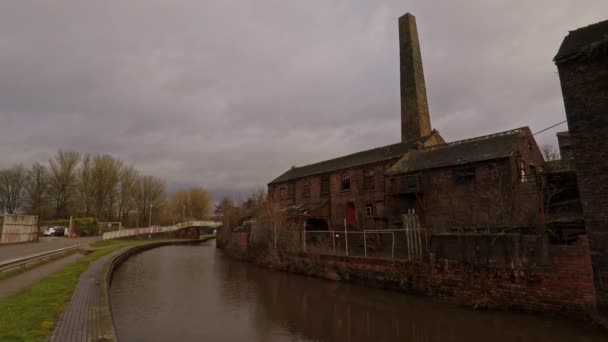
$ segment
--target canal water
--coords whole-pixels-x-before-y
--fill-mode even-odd
[[[608,335],[587,326],[530,315],[475,311],[454,306],[435,303],[427,298],[415,297],[399,293],[271,271],[229,259],[209,241],[197,246],[169,246],[153,249],[131,257],[116,272],[110,292],[112,310],[119,342],[190,341],[257,341],[261,342],[290,341],[404,341],[411,342],[460,341],[475,342],[530,341],[541,342],[608,341]]]

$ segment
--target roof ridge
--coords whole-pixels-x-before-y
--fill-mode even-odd
[[[521,127],[505,131],[475,137],[458,140],[451,142],[443,144],[425,147],[422,150],[426,151],[453,146],[465,143],[472,142],[481,141],[501,136],[512,135],[522,133],[528,128],[525,126]]]

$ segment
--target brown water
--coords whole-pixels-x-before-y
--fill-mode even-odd
[[[528,341],[543,342],[608,341],[608,335],[586,326],[529,315],[474,311],[453,306],[434,303],[428,299],[353,285],[270,271],[229,259],[216,249],[212,241],[198,246],[170,246],[158,248],[133,256],[116,272],[110,294],[114,320],[120,342],[141,341],[149,342],[160,341],[256,341],[263,342],[286,341],[403,341],[407,342],[456,341],[478,342],[485,341]]]

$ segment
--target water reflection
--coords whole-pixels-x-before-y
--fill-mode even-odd
[[[200,246],[172,246],[151,250],[129,259],[116,273],[110,295],[119,341],[354,341],[415,341],[606,341],[607,336],[591,329],[553,320],[524,315],[488,313],[482,313],[430,302],[426,299],[390,292],[270,271],[228,259],[209,242]]]

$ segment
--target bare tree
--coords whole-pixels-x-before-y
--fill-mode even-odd
[[[552,161],[559,160],[560,158],[560,153],[558,149],[553,145],[549,144],[545,144],[540,147],[540,149],[545,161]]]
[[[78,184],[77,173],[77,167],[80,160],[80,153],[75,152],[59,150],[56,156],[49,160],[50,169],[49,188],[51,198],[55,205],[55,213],[56,217],[66,217],[72,203],[75,199]]]
[[[97,218],[107,220],[111,220],[114,216],[114,206],[118,189],[119,179],[120,172],[122,168],[122,161],[116,159],[109,155],[100,155],[93,158],[91,178],[93,203],[95,208],[94,212]]]
[[[41,217],[45,216],[48,198],[48,186],[49,176],[47,168],[38,162],[34,163],[29,171],[29,180],[26,186],[25,195],[25,199],[30,212]]]
[[[136,206],[138,211],[139,221],[140,226],[145,226],[152,215],[151,215],[153,208],[156,208],[156,213],[163,202],[163,197],[165,190],[165,184],[161,179],[151,176],[142,176],[137,180],[134,193]]]
[[[82,162],[78,174],[78,186],[79,190],[80,202],[82,213],[86,216],[90,216],[93,207],[92,198],[92,160],[90,154],[86,154],[82,159]]]
[[[138,172],[131,166],[127,166],[122,168],[119,176],[118,195],[118,220],[124,223],[128,212],[133,208],[134,202],[134,198],[135,184],[138,177]]]
[[[2,202],[2,206],[5,211],[10,214],[14,214],[20,207],[22,203],[21,202],[28,178],[27,169],[21,165],[18,165],[11,168],[0,171],[0,202]]]
[[[168,202],[171,218],[180,221],[185,221],[197,219],[205,219],[209,217],[211,213],[212,201],[211,197],[208,192],[208,191],[202,188],[192,188],[184,190],[178,191],[169,197]]]

